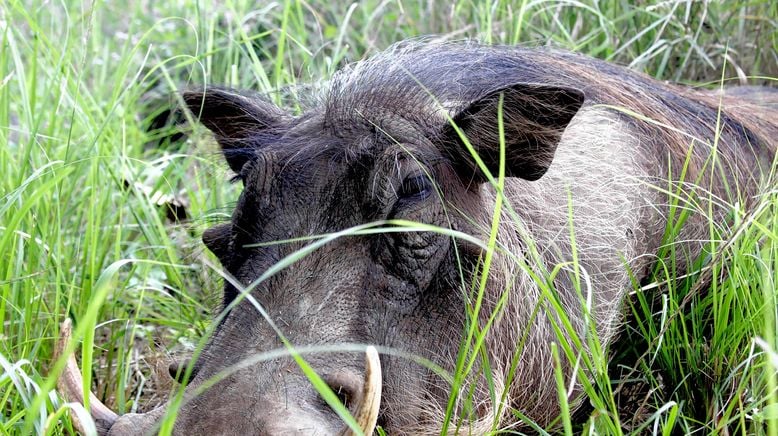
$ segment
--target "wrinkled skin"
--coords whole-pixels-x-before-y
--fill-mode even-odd
[[[622,299],[631,285],[622,258],[642,276],[649,265],[643,256],[656,248],[665,225],[644,202],[662,203],[656,191],[634,186],[614,186],[623,172],[635,177],[667,174],[665,154],[663,139],[633,145],[626,123],[607,111],[582,113],[561,142],[581,151],[564,149],[554,172],[537,182],[551,166],[563,133],[587,102],[610,102],[605,84],[575,71],[585,67],[608,79],[631,81],[634,88],[671,96],[673,92],[644,77],[589,60],[558,54],[495,48],[487,60],[468,60],[488,52],[479,47],[423,48],[343,72],[322,103],[295,117],[259,98],[218,88],[184,94],[193,115],[212,131],[244,189],[230,221],[205,231],[203,243],[217,256],[231,279],[225,282],[224,307],[228,309],[196,364],[174,427],[174,434],[332,434],[344,431],[344,423],[322,399],[291,357],[252,362],[257,355],[284,347],[279,335],[251,301],[240,296],[244,287],[289,342],[297,346],[372,344],[424,357],[452,371],[462,336],[469,285],[482,252],[477,245],[434,232],[398,232],[345,236],[333,240],[258,284],[257,280],[276,263],[311,242],[290,239],[327,234],[386,219],[416,221],[485,238],[494,200],[488,193],[488,184],[448,116],[460,127],[491,173],[497,175],[499,163],[498,106],[505,121],[507,195],[525,202],[514,204],[526,227],[542,241],[548,270],[568,259],[569,249],[552,235],[566,232],[568,186],[572,183],[591,183],[571,195],[585,199],[605,189],[595,204],[584,205],[578,224],[594,236],[580,236],[582,266],[601,274],[592,276],[596,293],[591,313],[604,345],[613,337]],[[539,294],[530,281],[512,288],[508,315],[495,321],[500,333],[486,339],[491,357],[507,366],[523,329],[531,328],[527,348],[534,354],[522,359],[508,402],[545,426],[557,411],[547,344],[554,339],[548,319],[528,320]],[[391,434],[413,433],[441,427],[429,410],[445,408],[450,386],[438,375],[411,360],[382,354],[383,386],[379,424]],[[363,384],[364,356],[356,352],[305,353],[304,358],[353,411]],[[153,433],[165,408],[147,414],[119,416],[109,435]],[[564,277],[558,279],[559,299],[578,329],[586,330],[580,302]],[[514,274],[496,275],[483,304],[487,315]],[[202,392],[203,382],[242,362],[246,363]],[[520,255],[525,246],[514,229],[502,230]],[[617,229],[618,236],[597,235],[601,221]],[[688,102],[695,118],[709,113]],[[591,130],[594,124],[610,129],[604,134]],[[385,66],[396,62],[404,67],[389,72]],[[642,212],[622,217],[624,208]]]

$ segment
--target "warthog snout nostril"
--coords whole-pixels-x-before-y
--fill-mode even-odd
[[[196,373],[196,368],[193,368],[189,376],[185,378],[186,374],[186,370],[190,363],[190,359],[182,359],[178,360],[174,360],[169,364],[168,369],[169,374],[173,379],[179,383],[187,383],[193,378]]]
[[[324,377],[325,381],[332,390],[337,396],[340,401],[348,408],[360,400],[359,396],[362,390],[363,378],[356,373],[349,370],[343,370],[335,372]]]
[[[354,371],[345,369],[325,375],[323,379],[336,394],[341,401],[351,412],[358,426],[364,434],[371,435],[375,428],[380,408],[382,385],[382,375],[379,355],[375,347],[369,345],[366,349],[364,372],[360,374]],[[355,434],[347,428],[339,434],[343,436],[350,436]]]

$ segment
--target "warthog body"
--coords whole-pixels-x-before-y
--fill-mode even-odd
[[[670,212],[668,193],[682,187],[682,196],[699,199],[699,206],[681,200],[682,206],[694,210],[677,239],[679,266],[698,255],[709,234],[708,201],[713,198],[713,219],[724,222],[728,203],[748,204],[767,178],[775,153],[775,113],[746,103],[664,84],[623,68],[565,52],[476,45],[407,43],[338,72],[326,90],[294,116],[257,97],[217,88],[184,95],[190,109],[214,134],[244,188],[230,223],[207,230],[202,238],[235,280],[225,283],[224,305],[229,306],[247,285],[254,303],[244,298],[223,319],[197,362],[175,425],[175,434],[335,434],[346,427],[289,357],[251,362],[252,357],[285,346],[256,307],[261,306],[287,340],[295,346],[369,344],[426,358],[452,372],[467,322],[466,308],[480,303],[479,327],[489,326],[484,346],[498,400],[507,389],[504,407],[492,403],[484,378],[472,375],[461,389],[459,412],[472,389],[472,411],[463,426],[476,434],[498,422],[504,427],[515,426],[514,407],[543,427],[559,413],[550,343],[576,336],[584,340],[577,351],[588,354],[587,336],[595,334],[605,348],[618,330],[625,298],[656,260]],[[390,435],[439,433],[451,389],[448,381],[411,359],[382,353],[383,391],[378,422]],[[461,138],[463,133],[495,178],[500,170],[499,111],[504,121],[505,203],[483,298],[476,297],[485,250],[475,242],[436,232],[385,232],[337,237],[260,283],[253,283],[278,261],[312,242],[295,238],[330,234],[368,223],[387,220],[409,220],[451,229],[488,242],[498,195]],[[304,358],[351,407],[362,400],[363,353],[304,353]],[[148,414],[119,416],[109,434],[132,434],[152,431],[164,408]],[[204,391],[197,392],[204,381],[242,362],[247,362]],[[560,327],[560,307],[574,331]],[[512,364],[517,365],[512,383],[505,384]],[[568,384],[574,362],[564,364]],[[575,382],[571,400],[580,394],[580,382]]]

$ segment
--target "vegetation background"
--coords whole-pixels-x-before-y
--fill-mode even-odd
[[[775,86],[778,75],[778,3],[774,1],[605,1],[392,0],[351,3],[333,0],[125,2],[1,0],[0,5],[0,345],[0,434],[55,433],[71,432],[67,411],[52,389],[55,381],[48,374],[54,342],[63,318],[74,318],[83,346],[78,358],[95,393],[118,412],[145,410],[163,402],[173,385],[165,371],[170,355],[190,353],[218,305],[221,281],[216,260],[203,249],[198,236],[212,223],[227,220],[238,193],[215,145],[199,130],[193,135],[184,120],[165,122],[178,90],[188,86],[216,84],[256,90],[293,105],[296,90],[326,80],[340,65],[363,58],[401,40],[431,33],[443,41],[476,37],[488,42],[561,47],[627,66],[660,79],[713,88],[743,83]],[[698,432],[778,435],[778,353],[776,345],[776,285],[778,278],[778,193],[766,192],[753,213],[733,212],[735,232],[712,232],[710,257],[702,262],[717,278],[709,292],[697,292],[694,276],[647,289],[636,289],[624,346],[613,351],[617,359],[595,387],[587,392],[587,407],[561,431],[609,434]],[[618,391],[626,379],[643,382],[627,400]],[[167,209],[177,204],[178,219]]]

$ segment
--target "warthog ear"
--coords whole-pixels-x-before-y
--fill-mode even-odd
[[[252,158],[256,149],[272,139],[276,135],[286,116],[284,112],[276,106],[257,97],[249,96],[225,88],[209,88],[205,90],[191,90],[183,93],[183,99],[189,109],[200,122],[213,132],[222,149],[226,160],[233,171],[239,172],[245,163]]]
[[[552,162],[557,145],[565,128],[582,105],[584,100],[583,92],[572,89],[541,85],[519,84],[492,92],[452,115],[453,122],[459,127],[494,177],[498,175],[499,163],[500,137],[498,127],[498,109],[501,95],[503,99],[502,110],[506,156],[506,175],[535,181],[545,173]],[[444,133],[448,150],[463,176],[481,181],[487,180],[464,144],[459,133],[449,123]]]

